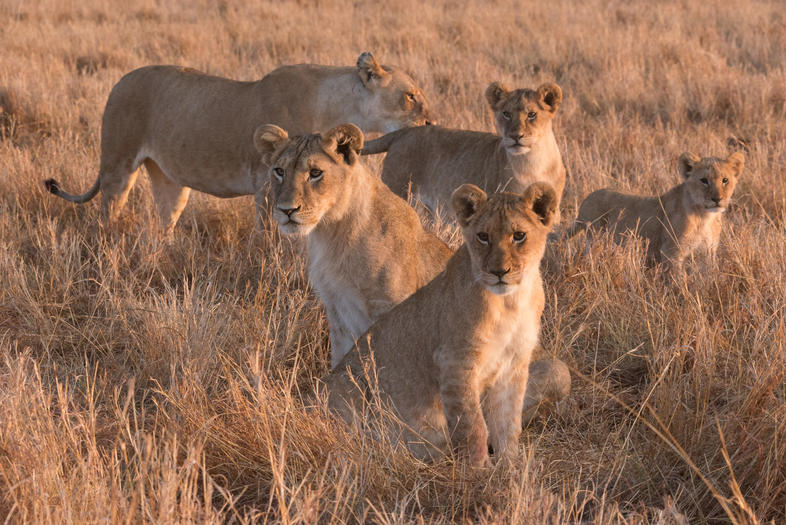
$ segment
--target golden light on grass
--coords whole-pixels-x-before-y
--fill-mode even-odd
[[[506,2],[431,3],[397,2],[397,8],[340,2],[120,1],[0,3],[0,323],[0,515],[12,522],[214,522],[267,520],[285,522],[590,522],[594,523],[779,522],[786,520],[786,273],[786,20],[781,5],[764,1],[628,3],[554,1],[523,6]],[[328,326],[306,278],[301,245],[280,236],[268,217],[265,232],[255,232],[251,198],[225,200],[194,194],[169,244],[158,237],[149,183],[142,175],[117,226],[98,229],[98,203],[76,206],[45,194],[43,180],[53,176],[75,191],[90,187],[98,166],[100,118],[111,86],[128,70],[152,63],[181,64],[232,78],[255,80],[279,64],[307,62],[350,66],[365,49],[409,71],[425,91],[441,125],[492,131],[482,91],[493,80],[528,86],[555,80],[566,95],[554,126],[569,175],[563,202],[563,226],[584,196],[600,186],[653,194],[678,182],[676,159],[683,150],[724,157],[733,148],[746,148],[746,165],[725,222],[716,270],[690,272],[686,281],[673,286],[642,266],[644,251],[636,242],[618,247],[602,236],[585,251],[583,236],[550,245],[543,267],[547,298],[542,333],[544,349],[569,363],[575,373],[572,395],[557,415],[532,423],[522,435],[521,461],[514,469],[477,473],[450,457],[435,463],[416,462],[406,451],[336,425],[313,395],[315,382],[328,368]],[[455,245],[459,238],[451,225],[436,221],[435,231]]]

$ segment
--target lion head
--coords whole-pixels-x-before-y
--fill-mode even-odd
[[[402,127],[417,126],[431,123],[430,116],[425,96],[409,75],[395,68],[387,66],[381,66],[370,52],[364,52],[358,57],[357,64],[358,74],[363,84],[370,94],[363,112],[367,115],[374,115],[376,128],[381,129],[386,133],[394,131]]]
[[[681,155],[678,162],[680,171],[685,180],[685,185],[691,205],[710,213],[720,213],[727,209],[739,177],[744,166],[744,158],[742,153],[736,152],[725,159],[710,157],[700,158],[692,153],[686,152]]]
[[[503,144],[507,151],[512,154],[526,153],[550,130],[551,122],[562,101],[562,92],[560,87],[553,83],[545,83],[535,90],[527,89],[519,89],[510,91],[498,82],[492,82],[486,90],[486,98],[494,114],[496,128],[498,133],[503,139]]]
[[[469,250],[474,278],[495,294],[504,295],[514,292],[532,267],[538,265],[543,255],[547,236],[556,212],[557,198],[554,190],[548,183],[538,182],[530,186],[523,194],[497,193],[488,197],[484,191],[472,184],[464,184],[452,193],[452,204],[464,236],[465,244]]]
[[[262,157],[263,164],[268,166],[272,186],[271,191],[274,201],[273,213],[283,233],[287,234],[308,235],[320,222],[338,219],[346,208],[351,194],[347,189],[351,186],[355,171],[359,166],[359,154],[364,141],[362,131],[354,124],[343,124],[332,129],[323,135],[317,134],[291,137],[278,126],[268,124],[260,127],[254,132],[254,145]]]

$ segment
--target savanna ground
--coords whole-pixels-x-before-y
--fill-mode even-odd
[[[0,514],[12,522],[208,522],[268,520],[285,522],[424,521],[645,523],[786,521],[786,375],[784,310],[786,245],[786,15],[780,2],[667,1],[655,3],[551,1],[523,5],[501,2],[373,3],[310,2],[0,0],[0,487]],[[44,193],[43,179],[54,176],[73,191],[89,188],[98,166],[100,116],[110,88],[127,70],[153,63],[175,63],[234,78],[255,80],[280,64],[307,62],[350,66],[365,49],[409,71],[423,87],[442,125],[491,131],[492,124],[481,93],[492,79],[531,88],[543,81],[557,81],[566,95],[554,126],[569,174],[562,215],[567,223],[585,194],[604,186],[655,193],[678,182],[676,158],[683,151],[719,156],[743,147],[747,163],[726,223],[716,272],[693,271],[685,283],[671,286],[641,266],[641,245],[617,247],[602,239],[585,254],[582,237],[552,244],[543,266],[548,299],[541,332],[545,350],[571,364],[574,391],[559,413],[535,420],[522,434],[522,457],[514,468],[475,473],[451,458],[424,465],[390,444],[370,441],[335,424],[324,410],[306,411],[303,403],[328,365],[328,325],[305,276],[301,246],[279,236],[273,223],[255,233],[251,198],[224,200],[193,194],[170,245],[154,235],[156,220],[148,183],[142,176],[116,229],[99,230],[97,200],[81,208]],[[456,241],[455,231],[442,227],[440,233]]]

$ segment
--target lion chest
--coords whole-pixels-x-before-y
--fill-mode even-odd
[[[717,245],[719,238],[719,224],[721,219],[722,213],[716,212],[711,215],[701,222],[696,232],[693,237],[691,245],[691,249],[702,247],[710,249]]]
[[[323,246],[312,244],[309,248],[309,278],[319,297],[325,307],[331,331],[344,338],[355,339],[368,329],[372,323],[371,316],[367,306],[367,302],[361,290],[345,277],[339,263],[326,252]]]
[[[533,349],[537,343],[539,332],[539,314],[533,310],[522,309],[511,315],[503,316],[488,324],[478,333],[475,369],[480,385],[487,386],[496,382],[500,375],[509,372],[516,367],[526,365],[529,361]]]
[[[691,217],[685,220],[682,235],[678,236],[677,242],[681,256],[688,256],[696,250],[701,248],[711,250],[717,245],[719,238],[719,223],[721,215],[719,212],[708,216],[700,217]]]

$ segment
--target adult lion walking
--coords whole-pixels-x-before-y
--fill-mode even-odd
[[[304,64],[280,67],[257,82],[244,82],[208,75],[192,69],[170,66],[148,66],[130,72],[115,85],[109,95],[102,122],[99,176],[91,189],[80,196],[64,192],[55,180],[46,180],[47,190],[71,202],[85,203],[102,191],[101,217],[104,222],[113,221],[122,209],[143,163],[149,174],[162,228],[170,235],[193,189],[220,197],[234,197],[254,193],[265,181],[257,179],[260,160],[252,141],[254,130],[262,123],[274,123],[293,133],[305,133],[330,128],[343,122],[354,122],[366,132],[388,132],[407,126],[425,124],[429,118],[425,96],[407,74],[393,67],[381,66],[370,52],[359,55],[356,67],[333,67]]]

